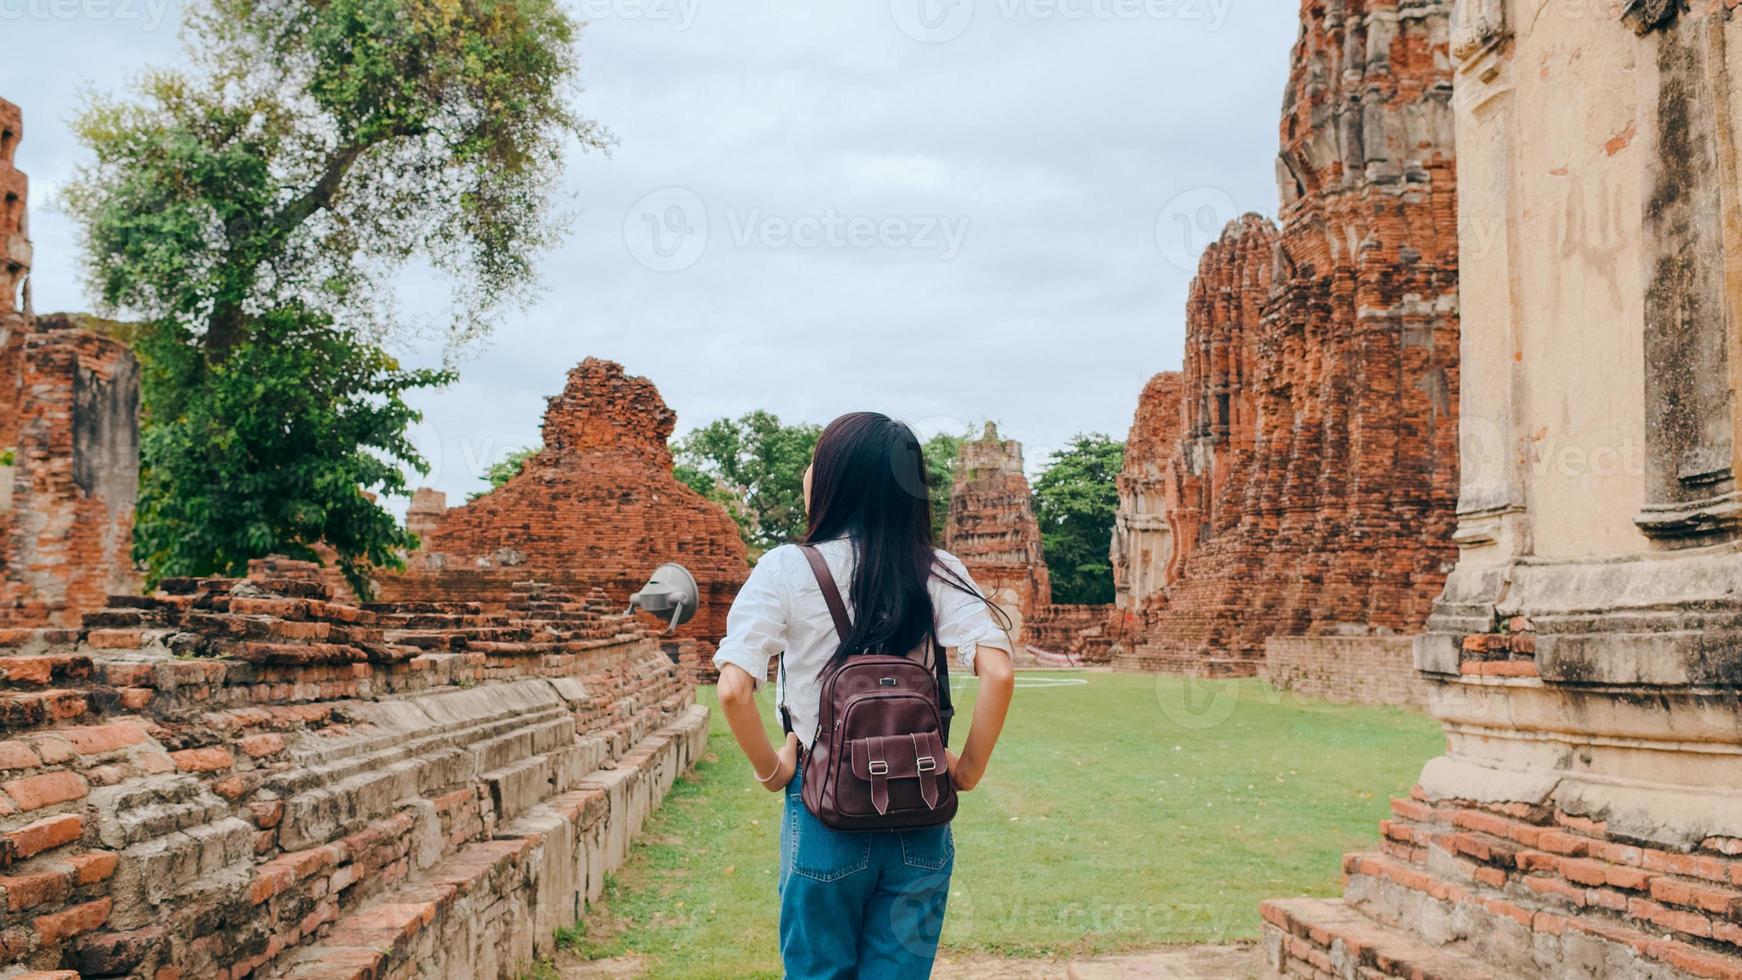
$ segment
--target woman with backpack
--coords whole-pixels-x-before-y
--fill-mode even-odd
[[[776,548],[760,558],[733,605],[717,654],[719,704],[759,783],[785,795],[780,838],[780,950],[790,980],[929,977],[941,930],[955,854],[950,828],[958,791],[971,790],[982,777],[1005,720],[1014,687],[1006,616],[983,597],[960,560],[934,547],[926,469],[920,443],[908,427],[878,413],[854,413],[825,428],[804,479],[809,528],[802,544]],[[946,649],[979,680],[972,719],[958,753],[948,749],[952,713]],[[777,656],[780,662],[777,698],[786,739],[778,749],[770,742],[754,696]]]

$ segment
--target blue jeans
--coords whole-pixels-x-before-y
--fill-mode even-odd
[[[908,980],[930,976],[942,927],[954,861],[954,841],[948,825],[918,830],[842,832],[823,826],[801,800],[802,767],[786,790],[781,830],[780,905],[780,947],[787,980],[838,978]]]

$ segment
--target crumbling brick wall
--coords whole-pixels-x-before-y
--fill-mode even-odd
[[[131,559],[131,536],[138,475],[138,367],[126,344],[91,328],[83,319],[64,315],[32,317],[23,285],[32,259],[27,234],[26,179],[12,164],[22,130],[19,108],[0,99],[0,458],[0,598],[0,624],[78,625],[81,614],[101,608],[108,594],[137,591],[140,581]]]
[[[1043,553],[1040,530],[1034,514],[1031,489],[1024,473],[1021,443],[1001,438],[994,424],[988,423],[980,439],[963,442],[958,455],[944,548],[963,561],[978,586],[1011,618],[1013,642],[1019,647],[1028,641],[1024,624],[1051,603],[1051,584]]]
[[[1457,225],[1445,3],[1399,10],[1354,2],[1334,7],[1306,3],[1285,102],[1279,175],[1283,201],[1279,230],[1255,215],[1239,219],[1203,257],[1188,309],[1183,435],[1164,478],[1174,557],[1165,587],[1145,607],[1140,639],[1118,661],[1126,667],[1210,674],[1252,674],[1268,636],[1418,630],[1450,569],[1457,480]]]
[[[356,607],[334,601],[315,565],[272,558],[254,563],[249,579],[169,580],[154,598],[122,598],[75,629],[0,629],[0,969],[75,970],[86,976],[513,977],[553,949],[555,933],[601,895],[604,875],[623,861],[631,834],[706,744],[706,710],[693,705],[693,689],[647,631],[602,595],[568,596],[537,582],[521,582],[495,615],[473,604],[419,602]]]
[[[1107,663],[1110,659],[1113,646],[1119,638],[1120,611],[1112,604],[1053,604],[1038,608],[1033,618],[1027,621],[1027,644],[1031,649],[1060,656],[1068,663],[1079,664]]]
[[[676,636],[697,641],[707,654],[724,634],[726,612],[748,572],[747,551],[729,514],[674,478],[668,441],[676,420],[650,380],[626,375],[621,365],[591,357],[570,372],[563,394],[551,399],[543,424],[544,447],[506,485],[463,506],[446,508],[439,494],[420,490],[408,515],[408,527],[423,539],[405,574],[381,577],[383,598],[464,600],[498,608],[511,582],[533,576],[571,593],[601,589],[621,608],[661,562],[681,562],[695,575],[702,590],[702,609]]]
[[[138,365],[126,345],[76,326],[69,318],[38,318],[20,340],[17,383],[25,394],[18,403],[18,440],[11,477],[10,508],[0,512],[0,623],[76,626],[83,613],[101,608],[109,594],[137,592],[141,581],[131,558],[131,539],[138,478]]]

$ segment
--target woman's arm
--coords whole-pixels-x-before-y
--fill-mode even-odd
[[[946,751],[949,768],[957,789],[964,791],[972,790],[983,776],[1005,721],[1014,692],[1014,673],[1009,653],[996,647],[982,646],[975,652],[974,669],[979,679],[978,690],[968,735],[960,755]]]
[[[717,689],[720,707],[736,740],[752,766],[753,774],[764,787],[772,792],[782,791],[793,778],[797,763],[798,737],[790,732],[780,749],[776,750],[768,737],[755,698],[755,679],[738,665],[729,663],[722,666]]]

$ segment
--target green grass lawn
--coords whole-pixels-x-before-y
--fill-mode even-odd
[[[1407,792],[1423,763],[1443,749],[1439,726],[1424,716],[1400,710],[1331,705],[1280,694],[1259,681],[1205,682],[1127,674],[1025,673],[990,771],[978,789],[964,796],[955,826],[958,857],[944,940],[949,949],[1029,957],[1256,938],[1261,898],[1337,894],[1342,852],[1373,846],[1390,797]],[[673,790],[609,885],[603,911],[590,918],[576,944],[588,958],[637,954],[660,976],[778,976],[776,896],[778,799],[757,786],[716,710],[708,757]],[[964,728],[971,711],[971,687],[957,699]]]

